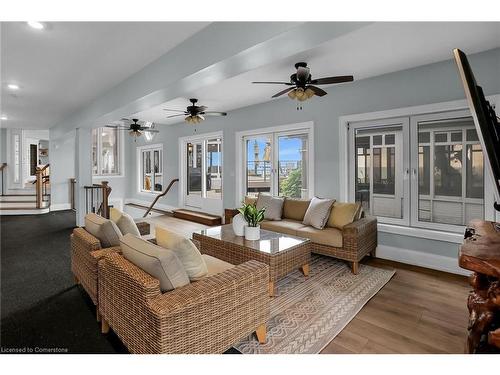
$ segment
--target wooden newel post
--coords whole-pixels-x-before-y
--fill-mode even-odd
[[[38,208],[42,208],[43,198],[43,170],[37,166],[36,171],[36,207]]]
[[[110,214],[109,211],[109,202],[108,200],[109,196],[109,192],[108,181],[102,181],[102,199],[103,211],[102,213],[105,218],[109,219]]]

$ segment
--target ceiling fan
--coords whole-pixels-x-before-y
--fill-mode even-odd
[[[176,112],[181,112],[178,114],[167,116],[167,118],[172,118],[181,116],[185,116],[185,121],[190,124],[196,124],[204,120],[205,120],[205,116],[226,116],[227,114],[226,112],[206,111],[208,108],[205,106],[197,106],[198,99],[192,98],[188,100],[193,104],[187,107],[185,111],[173,109],[164,109],[165,111]]]
[[[289,98],[304,101],[316,95],[322,97],[328,93],[315,85],[337,84],[347,82],[352,82],[354,79],[352,75],[327,77],[315,79],[312,79],[312,76],[306,62],[299,62],[295,64],[296,72],[290,76],[290,82],[251,82],[255,84],[281,84],[290,86],[272,96],[272,99],[288,93]]]
[[[106,127],[111,128],[113,128],[119,130],[128,130],[130,135],[134,137],[138,137],[142,135],[143,132],[148,133],[156,133],[160,132],[158,130],[154,130],[152,129],[153,123],[148,123],[151,125],[149,126],[144,126],[138,123],[140,119],[132,119],[132,121],[129,126],[123,125],[106,125]],[[120,120],[125,121],[130,121],[129,119],[123,118]]]

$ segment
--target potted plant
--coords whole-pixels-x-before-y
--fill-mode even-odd
[[[256,204],[244,204],[243,207],[238,209],[238,210],[245,220],[247,224],[244,229],[245,237],[248,240],[260,240],[260,224],[264,219],[265,208],[257,209]]]

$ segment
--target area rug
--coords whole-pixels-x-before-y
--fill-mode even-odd
[[[320,352],[332,339],[336,337],[361,309],[394,275],[396,271],[377,268],[365,265],[360,265],[358,275],[353,275],[348,264],[329,257],[313,255],[311,260],[309,277],[305,278],[299,270],[295,271],[278,282],[276,296],[271,299],[271,317],[267,325],[267,343],[259,344],[256,337],[252,334],[234,347],[243,354],[315,354]]]

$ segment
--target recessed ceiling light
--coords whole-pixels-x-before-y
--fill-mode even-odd
[[[28,21],[27,24],[31,27],[35,29],[40,30],[45,28],[45,25],[43,23],[36,21]]]
[[[12,84],[8,84],[7,87],[12,90],[18,90],[19,88],[20,87],[16,84],[10,83]]]
[[[0,118],[2,120],[8,120],[8,117],[6,115],[2,115]]]

